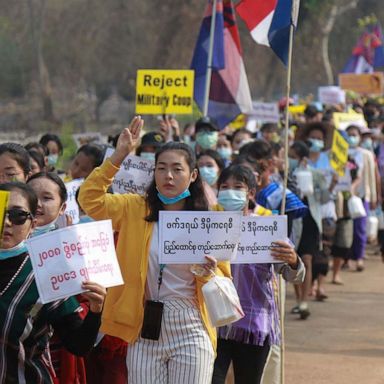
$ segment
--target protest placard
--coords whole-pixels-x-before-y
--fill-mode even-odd
[[[27,248],[30,255],[39,294],[43,304],[84,292],[81,287],[82,281],[90,281],[97,282],[105,287],[109,287],[124,284],[116,255],[111,220],[105,220],[71,226],[44,234],[27,240]]]
[[[294,115],[303,114],[307,106],[304,104],[300,104],[302,105],[293,105],[288,107],[288,110],[291,115]]]
[[[336,172],[339,176],[343,176],[345,172],[345,168],[348,158],[348,151],[349,147],[348,143],[339,132],[335,129],[333,136],[333,140],[330,155],[330,165]]]
[[[194,70],[143,70],[137,70],[136,89],[136,114],[191,114],[193,108]]]
[[[70,182],[66,183],[65,184],[67,191],[68,197],[66,203],[66,208],[65,213],[72,217],[72,224],[77,224],[79,221],[80,212],[79,211],[79,207],[76,200],[76,193],[79,188],[83,182],[85,180],[82,178],[80,179],[75,179]]]
[[[120,169],[115,176],[112,185],[113,192],[121,194],[126,193],[136,193],[142,195],[144,195],[153,178],[154,170],[154,161],[144,159],[138,156],[130,155],[126,157],[121,165]],[[105,155],[105,159],[111,156],[114,150],[112,149],[108,149]]]
[[[236,250],[240,237],[240,231],[242,212],[184,211],[160,211],[159,220],[159,263],[166,264],[193,264],[206,263],[205,255],[209,255],[214,257],[218,260],[231,260],[236,254]]]
[[[6,209],[7,209],[10,192],[8,191],[0,191],[0,241],[3,232],[4,224]]]
[[[87,133],[83,133],[73,134],[72,136],[76,144],[77,148],[79,148],[83,145],[88,144],[94,144],[98,145],[105,144],[106,142],[105,137],[99,132],[85,132]]]
[[[341,113],[337,112],[333,113],[333,119],[335,127],[340,130],[344,130],[350,125],[356,125],[359,127],[367,127],[367,124],[363,114],[360,114],[353,111],[352,111],[345,113]]]
[[[318,88],[318,96],[320,103],[328,105],[341,104],[345,104],[346,100],[346,94],[345,90],[343,90],[338,86],[324,86]]]
[[[339,74],[339,82],[341,89],[348,90],[363,94],[381,95],[384,90],[384,73],[380,72],[376,72],[372,73],[357,74],[353,73],[345,73]]]
[[[236,258],[230,261],[233,264],[249,264],[272,263],[281,263],[281,261],[275,259],[270,255],[272,242],[279,240],[286,241],[287,239],[287,216],[242,216],[241,234],[240,241],[238,246]]]
[[[252,113],[250,114],[255,120],[263,122],[277,123],[281,120],[280,119],[279,111],[277,103],[276,103],[253,102],[252,104],[253,110],[252,108]]]

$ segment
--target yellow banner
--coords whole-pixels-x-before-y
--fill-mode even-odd
[[[0,239],[1,241],[4,226],[5,214],[6,209],[7,209],[10,192],[6,191],[0,191]]]
[[[339,74],[339,83],[341,88],[345,90],[349,90],[354,91],[361,94],[376,94],[381,95],[384,90],[384,76],[383,72],[376,72],[374,73],[355,74],[349,73]]]
[[[136,114],[191,114],[193,106],[194,74],[194,70],[138,70],[136,84]]]
[[[347,113],[341,113],[337,112],[333,113],[333,120],[334,124],[337,129],[344,130],[350,125],[367,126],[365,119],[363,114],[356,113],[355,111],[351,111]]]
[[[293,105],[288,107],[288,111],[293,115],[299,114],[303,114],[305,109],[306,109],[307,105]]]
[[[345,168],[348,158],[348,151],[349,147],[348,143],[336,129],[334,132],[332,145],[331,149],[330,164],[331,166],[336,172],[339,176],[343,176],[345,172]]]

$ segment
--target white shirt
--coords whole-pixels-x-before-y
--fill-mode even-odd
[[[163,276],[159,294],[158,293],[158,281],[160,269],[158,250],[159,243],[158,238],[158,223],[155,223],[153,227],[153,232],[150,246],[145,296],[147,300],[169,300],[177,298],[181,298],[196,299],[196,285],[194,276],[190,270],[192,264],[170,264],[166,265],[163,271]]]

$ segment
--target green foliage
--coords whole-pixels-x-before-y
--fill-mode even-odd
[[[66,170],[77,151],[77,147],[72,135],[74,132],[74,124],[67,122],[61,126],[60,131],[60,138],[62,142],[64,148],[63,155],[59,158],[58,169]]]

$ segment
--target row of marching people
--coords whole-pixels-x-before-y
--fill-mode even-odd
[[[165,119],[159,131],[141,135],[143,120],[137,116],[115,141],[114,153],[104,161],[103,148],[88,144],[80,148],[73,160],[66,179],[85,177],[77,196],[84,220],[111,219],[116,235],[116,250],[125,285],[108,289],[91,282],[83,282],[88,293],[46,305],[40,304],[25,240],[71,224],[71,220],[65,213],[67,193],[64,183],[56,172],[57,159],[64,148],[56,135],[45,135],[39,143],[31,143],[24,148],[16,143],[0,143],[0,161],[1,189],[11,191],[0,251],[2,298],[1,324],[3,337],[1,382],[89,382],[170,383],[184,381],[188,383],[224,383],[229,366],[232,361],[236,383],[278,383],[281,334],[278,302],[283,295],[279,290],[279,275],[296,285],[297,306],[291,310],[305,320],[310,315],[309,296],[321,301],[327,300],[324,283],[332,256],[333,283],[342,284],[341,271],[344,260],[353,260],[355,270],[362,271],[367,234],[368,208],[375,209],[380,191],[377,161],[380,157],[381,142],[376,146],[377,154],[361,146],[368,132],[351,125],[343,134],[350,147],[344,178],[340,179],[331,168],[328,148],[331,132],[326,123],[314,121],[300,127],[289,147],[289,173],[285,204],[290,240],[275,242],[272,254],[278,263],[231,265],[209,256],[198,274],[192,265],[159,265],[157,244],[159,210],[197,210],[242,211],[244,215],[271,215],[279,213],[282,205],[285,155],[276,126],[266,123],[256,137],[244,128],[230,135],[225,131],[220,132],[212,119],[202,118],[194,125],[187,125],[181,135],[176,121]],[[215,330],[210,323],[201,288],[212,278],[212,270],[216,276],[232,276],[245,317],[230,325]],[[154,177],[144,196],[111,193],[110,186],[124,159],[133,153],[155,162]],[[161,320],[157,341],[150,337],[154,316]]]

